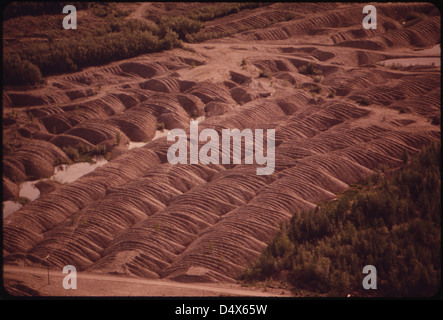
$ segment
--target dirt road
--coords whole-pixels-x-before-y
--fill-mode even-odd
[[[83,272],[77,272],[77,289],[64,289],[62,284],[65,276],[61,271],[49,270],[49,285],[48,282],[48,271],[45,269],[4,265],[4,283],[6,288],[12,285],[13,287],[18,283],[37,291],[43,296],[119,296],[123,297],[132,296],[154,297],[163,296],[167,297],[194,296],[218,296],[222,297],[233,296],[274,297],[290,296],[290,292],[280,289],[268,289],[253,287],[242,287],[236,284],[202,283],[201,284],[191,283],[182,283],[165,280],[157,280],[125,277]]]

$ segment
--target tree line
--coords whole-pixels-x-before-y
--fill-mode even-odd
[[[441,251],[441,196],[441,141],[426,146],[415,158],[407,155],[402,160],[406,163],[399,169],[377,174],[361,184],[352,186],[338,197],[337,201],[320,204],[314,211],[297,213],[287,222],[283,223],[272,240],[256,262],[240,275],[240,279],[249,282],[277,279],[279,275],[286,274],[286,281],[298,294],[344,296],[351,292],[360,295],[394,296],[405,297],[431,296],[437,292],[441,279],[440,255]],[[374,265],[377,269],[378,289],[370,293],[362,288],[362,268],[366,265]]]
[[[48,37],[48,41],[40,44],[32,44],[22,50],[15,52],[5,52],[3,58],[3,80],[5,85],[29,85],[42,82],[42,76],[78,71],[85,67],[100,65],[114,61],[130,58],[143,54],[167,50],[182,46],[182,41],[194,41],[193,35],[203,28],[203,22],[238,12],[244,9],[251,9],[264,4],[256,3],[229,3],[213,4],[189,11],[182,15],[174,16],[161,16],[154,22],[137,19],[123,19],[128,13],[119,9],[112,3],[102,3],[88,4],[75,2],[71,3],[42,3],[24,2],[10,4],[4,14],[8,19],[26,15],[60,14],[64,5],[73,4],[80,9],[90,8],[93,14],[104,19],[106,23],[104,27],[99,27],[85,36],[54,40],[52,37]]]

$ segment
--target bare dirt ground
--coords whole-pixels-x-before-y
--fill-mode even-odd
[[[279,288],[252,286],[243,286],[235,284],[213,283],[182,283],[165,280],[154,280],[80,272],[77,276],[77,289],[64,289],[63,284],[63,278],[67,275],[59,271],[49,270],[49,277],[47,269],[12,266],[5,266],[4,271],[5,286],[9,294],[13,296],[36,296],[63,297],[67,296],[82,297],[180,297],[188,296],[193,297],[288,297],[293,296],[289,290]]]
[[[44,85],[30,88],[8,87],[3,91],[3,169],[4,199],[18,197],[18,185],[12,181],[26,180],[30,176],[43,179],[53,174],[56,159],[67,158],[63,148],[81,143],[90,146],[106,145],[113,157],[109,163],[71,183],[54,187],[3,220],[4,283],[14,292],[29,292],[43,295],[192,296],[244,295],[285,296],[291,294],[281,289],[263,291],[239,286],[236,279],[257,258],[280,224],[296,212],[313,209],[317,203],[336,199],[336,194],[385,166],[399,166],[404,152],[417,153],[421,147],[440,138],[440,65],[386,66],[383,60],[430,57],[440,58],[440,18],[438,10],[431,4],[407,3],[378,3],[378,29],[369,31],[362,28],[362,4],[275,3],[261,8],[247,10],[208,22],[202,32],[232,32],[231,36],[195,44],[185,43],[184,48],[146,55],[85,69],[79,72],[46,77]],[[174,166],[167,162],[166,153],[171,143],[164,137],[152,141],[160,124],[167,130],[178,128],[189,130],[190,119],[205,116],[198,128],[276,129],[275,172],[269,176],[257,176],[256,165],[183,164]],[[47,263],[58,270],[71,263],[80,271],[78,290],[64,290],[61,286],[62,272],[51,271],[51,284],[47,285],[46,270],[40,268]],[[172,8],[168,4],[133,4],[131,17],[140,18],[161,13],[186,11],[186,4]],[[292,20],[272,23],[273,19],[289,12],[296,14]],[[128,149],[129,142],[147,142],[143,147]],[[423,13],[406,19],[411,12]]]

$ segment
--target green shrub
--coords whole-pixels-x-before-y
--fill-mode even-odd
[[[359,97],[361,98],[358,98],[355,100],[357,104],[358,103],[360,105],[364,106],[368,106],[370,105],[370,101],[364,97]]]
[[[271,76],[267,70],[260,70],[259,73],[258,77],[269,78],[271,78]]]
[[[157,122],[156,126],[156,130],[161,130],[162,132],[165,128],[165,124],[162,122]]]
[[[198,9],[195,9],[185,15],[187,16],[185,17],[195,20],[203,21],[207,21],[211,20],[232,14],[237,13],[244,9],[253,9],[265,5],[264,3],[248,2],[250,3],[220,3],[208,5]]]
[[[321,86],[317,85],[313,85],[309,86],[309,89],[310,93],[319,94],[322,90]]]
[[[312,76],[314,77],[312,78],[315,83],[320,83],[322,82],[324,77],[321,75],[314,75],[316,76]]]
[[[163,39],[160,46],[161,50],[169,50],[175,48],[180,48],[182,47],[182,43],[178,38],[178,34],[171,30],[168,30]]]
[[[117,9],[114,14],[115,17],[120,18],[129,16],[131,12],[130,10],[123,10]]]
[[[321,69],[319,68],[318,64],[310,62],[311,63],[309,63],[298,68],[299,73],[306,75],[322,75],[323,73]]]
[[[5,54],[3,57],[3,83],[7,85],[26,85],[38,83],[42,81],[42,76],[40,71],[38,67],[27,60],[23,60],[16,54]]]
[[[98,17],[103,18],[107,17],[111,12],[110,10],[105,7],[95,7],[97,8],[93,8],[92,11],[93,14]]]
[[[69,159],[64,158],[60,157],[57,157],[54,161],[54,166],[58,167],[59,166],[63,165],[64,164],[72,164],[72,161]]]
[[[90,36],[81,39],[71,40],[64,40],[58,41],[52,44],[44,44],[24,49],[20,54],[22,60],[27,60],[39,68],[43,75],[55,74],[65,72],[72,72],[84,67],[95,65],[101,65],[113,61],[133,57],[144,53],[148,53],[160,51],[166,46],[177,46],[177,42],[173,41],[175,39],[169,38],[162,40],[148,31],[144,32],[138,31],[136,32],[108,33],[103,36],[97,37]],[[6,61],[5,66],[11,68],[12,66],[11,61]]]
[[[93,160],[94,156],[102,156],[106,157],[108,152],[107,151],[106,145],[99,145],[94,147],[90,147],[81,143],[76,146],[71,146],[63,147],[62,149],[71,161],[75,163],[80,162],[94,162]],[[64,163],[63,159],[57,159],[57,165]]]
[[[334,98],[336,95],[336,91],[333,89],[332,88],[327,97],[328,98]]]
[[[71,146],[67,146],[69,147],[63,147],[62,149],[65,153],[71,160],[76,161],[80,156],[80,155],[77,149]]]
[[[32,201],[29,198],[20,196],[20,197],[15,200],[15,201],[19,203],[23,206],[24,206],[30,202]]]
[[[187,35],[196,33],[202,29],[203,25],[200,21],[187,18],[183,16],[176,16],[165,19],[162,19],[159,24],[160,28],[165,30],[169,29],[177,33],[179,39],[185,40]]]

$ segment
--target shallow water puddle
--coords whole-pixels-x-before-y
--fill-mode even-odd
[[[61,183],[70,183],[75,181],[81,177],[95,170],[95,169],[104,165],[109,162],[103,158],[102,159],[94,158],[96,162],[92,164],[87,162],[77,163],[70,165],[61,165],[55,168],[54,174],[47,180],[52,180]],[[46,179],[42,179],[40,180],[23,182],[20,186],[19,196],[28,198],[30,201],[34,201],[36,199],[40,197],[40,191],[35,186],[35,184]],[[20,203],[13,201],[3,201],[3,218],[4,218],[18,210],[23,207]]]
[[[441,54],[441,49],[440,44],[438,44],[431,48],[422,50],[416,50],[416,52],[418,52],[423,55],[431,55],[440,56]]]
[[[129,148],[129,150],[135,148],[144,147],[142,146],[146,145],[147,142],[129,142],[128,150]]]
[[[35,181],[27,181],[23,183],[20,185],[19,196],[21,197],[25,197],[32,201],[36,199],[40,196],[40,191],[35,186],[35,185],[39,180]],[[4,218],[18,210],[22,208],[24,206],[23,205],[17,202],[10,200],[3,202],[3,218]]]
[[[20,189],[19,196],[21,197],[25,197],[32,201],[36,199],[40,196],[40,192],[39,190],[35,185],[38,181],[39,180],[35,181],[29,181],[25,182],[20,185]]]
[[[428,65],[441,66],[441,57],[440,59],[441,52],[441,48],[439,44],[431,48],[422,50],[416,50],[413,52],[424,56],[422,57],[399,58],[397,59],[388,59],[379,62],[386,66],[399,65],[403,66],[420,65]]]
[[[22,208],[23,207],[20,203],[13,201],[9,200],[3,202],[3,218],[4,218],[18,210]]]
[[[70,165],[63,165],[56,167],[55,171],[53,176],[48,179],[55,181],[62,183],[69,183],[73,182],[79,178],[93,171],[97,168],[102,166],[108,163],[107,159],[101,158],[103,159],[98,159],[94,158],[95,163],[91,164],[86,162],[77,163]]]
[[[101,158],[94,158],[95,163],[92,164],[87,162],[77,163],[70,165],[61,165],[55,168],[54,174],[47,180],[52,180],[61,183],[70,183],[75,181],[81,177],[108,163],[107,159]],[[20,197],[25,197],[32,201],[40,197],[40,191],[35,186],[35,184],[42,180],[38,180],[34,181],[27,181],[20,185]],[[20,203],[13,201],[3,201],[3,219],[23,207]],[[163,130],[157,130],[155,135],[152,140],[167,136],[167,135],[170,130],[165,129]],[[142,147],[148,143],[146,142],[129,142],[129,149],[140,147]],[[206,116],[201,116],[194,119],[199,123],[205,120]]]
[[[385,60],[381,62],[386,66],[397,65],[399,64],[403,66],[420,65],[431,65],[440,66],[440,58],[436,58],[433,57],[429,58],[409,58],[391,59]]]

